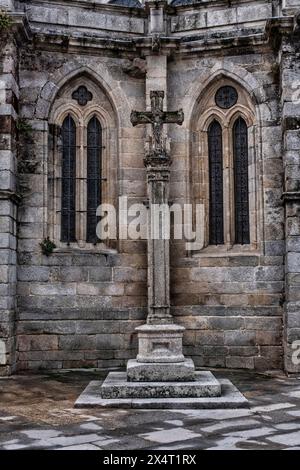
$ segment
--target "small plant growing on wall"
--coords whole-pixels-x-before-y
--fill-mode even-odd
[[[47,238],[44,239],[40,244],[42,251],[43,254],[47,256],[50,256],[53,252],[53,251],[56,247],[55,243],[50,240],[48,236]]]
[[[7,31],[11,27],[13,23],[11,18],[7,13],[6,11],[2,10],[0,10],[0,32]]]
[[[18,132],[26,137],[29,137],[33,130],[32,126],[23,118],[18,119],[16,126],[18,131]]]

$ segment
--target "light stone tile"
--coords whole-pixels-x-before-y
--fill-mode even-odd
[[[238,450],[238,446],[237,448],[236,445],[240,440],[240,438],[236,437],[227,437],[218,441],[216,446],[210,447],[205,450],[221,450],[219,449],[226,450]]]
[[[51,430],[40,430],[36,429],[38,430],[33,430],[21,431],[21,434],[25,434],[28,437],[32,439],[39,439],[37,440],[44,439],[48,439],[52,438],[57,437],[63,433],[61,431]]]
[[[103,427],[97,424],[92,422],[93,423],[87,423],[80,425],[81,430],[82,429],[91,430],[95,430],[95,431],[103,429]]]
[[[183,421],[179,420],[168,420],[164,422],[170,424],[177,426],[184,426],[184,425]]]
[[[254,414],[249,410],[234,410],[220,409],[218,410],[176,410],[176,413],[184,414],[188,418],[196,418],[200,420],[209,420],[207,419],[216,420],[222,420],[234,418],[250,416]]]
[[[212,432],[220,431],[229,427],[247,426],[251,426],[260,425],[259,421],[255,420],[249,420],[245,419],[247,420],[234,420],[228,421],[224,423],[219,423],[208,426],[201,428],[201,431],[208,433],[214,433]]]
[[[6,450],[19,450],[23,449],[28,448],[28,445],[20,444],[8,444],[10,445],[5,445],[2,447]]]
[[[100,449],[96,446],[91,444],[80,444],[82,445],[77,445],[65,447],[59,447],[56,449],[51,449],[54,450],[98,450]]]
[[[287,403],[276,403],[276,404],[257,406],[250,409],[254,412],[270,412],[285,409],[286,409],[297,406],[295,404]]]
[[[160,431],[156,431],[144,434],[139,434],[139,437],[153,442],[164,443],[179,442],[185,440],[193,439],[201,436],[201,434],[193,432],[189,430],[180,428],[174,428],[172,429],[164,430]]]
[[[293,446],[299,446],[300,444],[300,431],[297,431],[297,432],[281,434],[275,436],[271,436],[267,438],[269,440],[275,443],[284,445]]]
[[[244,430],[246,431],[239,430],[226,433],[226,436],[236,436],[244,439],[267,436],[268,435],[276,432],[276,430],[272,428],[262,427],[254,429],[252,429]]]
[[[67,446],[83,444],[93,442],[99,440],[100,437],[96,434],[89,434],[87,435],[64,436],[49,438],[51,439],[41,439],[41,440],[34,443],[34,446],[36,446],[44,448],[56,446],[61,446],[65,447]]]
[[[106,439],[104,440],[94,441],[93,444],[98,446],[101,447],[105,447],[114,443],[120,442],[120,440],[116,439]]]
[[[300,410],[297,410],[293,411],[288,411],[287,414],[295,417],[300,417]]]
[[[287,423],[282,423],[275,425],[275,428],[279,430],[289,430],[300,429],[300,423],[298,422],[289,422]]]
[[[282,394],[293,398],[300,398],[300,390],[298,390],[289,392]]]

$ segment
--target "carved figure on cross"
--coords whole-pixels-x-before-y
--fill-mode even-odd
[[[131,122],[133,126],[141,124],[152,124],[153,142],[153,150],[155,155],[158,156],[165,157],[166,151],[163,133],[163,125],[171,123],[182,125],[184,118],[184,114],[182,109],[173,112],[165,111],[163,110],[164,91],[150,91],[151,111],[132,111],[131,116]]]

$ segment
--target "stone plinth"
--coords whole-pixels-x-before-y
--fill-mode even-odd
[[[127,366],[127,380],[133,382],[149,382],[153,381],[174,382],[191,381],[195,380],[195,367],[192,359],[186,359],[182,362],[176,363],[141,363],[134,359],[128,361]]]
[[[102,398],[107,399],[142,398],[189,398],[212,397],[216,397],[221,395],[221,385],[209,371],[204,371],[195,373],[194,381],[188,382],[128,382],[126,373],[118,372],[110,372],[101,387],[101,392]]]
[[[221,396],[214,397],[180,398],[120,398],[108,399],[102,397],[102,389],[100,381],[92,381],[86,388],[74,404],[75,408],[102,408],[143,409],[235,409],[248,407],[248,401],[229,380],[224,379],[220,380],[221,390]]]
[[[138,333],[139,351],[137,357],[137,361],[143,363],[171,363],[184,362],[185,358],[182,352],[182,339],[185,328],[178,325],[171,324],[161,325],[149,325],[147,324],[135,329]]]
[[[146,382],[157,381],[161,382],[194,381],[194,377],[195,369],[193,361],[184,357],[182,350],[182,339],[185,328],[176,324],[154,325],[147,324],[137,328],[136,329],[138,336],[139,352],[136,359],[128,361],[127,368],[127,380],[133,382]]]

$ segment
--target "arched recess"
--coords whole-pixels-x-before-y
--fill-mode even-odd
[[[97,82],[95,78],[84,72],[73,77],[62,86],[56,93],[49,114],[49,128],[47,174],[47,199],[48,203],[47,218],[47,234],[55,243],[57,247],[63,249],[67,246],[80,249],[97,250],[106,249],[108,244],[110,248],[115,248],[115,241],[111,241],[107,244],[99,243],[92,242],[92,238],[87,229],[87,219],[91,216],[88,212],[91,195],[88,190],[88,182],[87,178],[91,179],[91,174],[88,170],[88,153],[92,153],[88,140],[92,137],[87,128],[92,120],[98,123],[98,129],[101,134],[98,136],[97,153],[98,163],[94,166],[98,173],[95,177],[99,178],[101,189],[101,197],[97,197],[97,200],[117,206],[117,197],[118,193],[117,182],[118,156],[118,120],[114,105],[101,83]],[[62,179],[62,148],[61,127],[68,114],[72,117],[76,125],[76,241],[67,242],[61,237]]]
[[[191,135],[190,158],[190,165],[191,197],[194,207],[198,204],[203,204],[205,216],[204,225],[204,248],[200,251],[204,254],[211,253],[236,253],[248,251],[257,251],[259,244],[259,235],[261,231],[260,209],[261,205],[261,189],[259,185],[258,168],[260,148],[258,144],[260,140],[259,115],[257,104],[250,93],[238,82],[230,77],[219,75],[202,89],[201,95],[197,98],[195,106],[191,113],[190,128]],[[236,121],[239,117],[243,119],[248,129],[248,174],[249,212],[250,239],[248,243],[236,243],[236,229],[234,179],[234,154],[233,129]],[[211,246],[210,241],[210,185],[209,162],[209,147],[208,130],[214,120],[222,126],[223,190],[223,218],[224,242],[217,246]],[[237,93],[237,101],[228,108],[222,108],[216,101],[216,94],[219,89],[228,86],[233,87]]]

